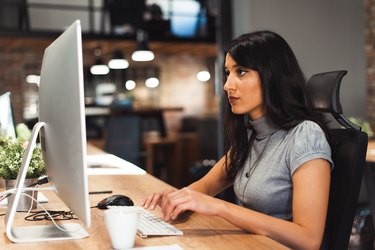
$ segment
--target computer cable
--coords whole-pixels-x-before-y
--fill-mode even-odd
[[[26,213],[25,217],[23,218],[27,221],[38,221],[47,220],[51,221],[72,220],[78,220],[78,218],[74,216],[74,213],[70,211],[62,211],[46,210],[39,204],[43,209],[44,210],[39,211],[31,212],[33,206],[33,202],[37,202],[38,203],[39,202],[32,197],[34,197],[33,193],[31,196],[27,194],[22,193],[20,194],[25,195],[32,199],[32,204],[31,202],[30,208]],[[4,216],[6,214],[0,214],[0,216]]]
[[[30,207],[27,213],[24,218],[25,220],[30,221],[53,220],[51,219],[57,220],[66,220],[75,219],[72,212],[47,210],[48,213],[44,212],[46,211],[41,211],[31,212],[33,205],[35,201],[34,196],[35,188],[34,190],[33,188],[31,198],[32,196]],[[37,189],[39,185],[39,183],[46,183],[48,182],[48,178],[42,178],[37,182],[30,185],[27,187],[33,186]],[[64,216],[61,218],[59,218],[59,216]],[[71,215],[69,216],[65,216],[66,215]]]
[[[49,182],[49,180],[47,176],[44,176],[40,177],[36,183],[33,183],[30,185],[26,187],[34,187],[32,186],[36,187],[32,191],[32,195],[30,196],[34,197],[35,189],[39,189],[38,188],[39,185],[45,184]],[[31,199],[31,202],[30,207],[26,216],[25,217],[29,215],[33,207],[34,203],[34,200],[36,199]]]
[[[79,219],[73,215],[75,214],[71,211],[60,211],[46,210],[43,205],[40,204],[36,198],[35,200],[33,193],[31,195],[24,193],[20,194],[29,197],[32,201],[30,208],[26,215],[24,219],[28,221],[35,221],[48,220],[52,222],[59,230],[66,232],[76,232],[82,228],[78,225],[77,228],[72,230],[70,229],[68,230],[58,225],[55,221],[68,220],[77,220]],[[31,187],[41,185],[49,182],[48,177],[45,176],[38,179],[38,181],[27,186],[27,187]],[[0,196],[0,201],[14,193],[15,188],[2,192],[3,196]],[[42,208],[42,211],[31,212],[34,201]],[[0,216],[4,216],[6,214],[0,214]],[[31,190],[34,192],[36,190]]]
[[[55,221],[70,220],[78,220],[78,218],[74,216],[74,213],[70,211],[58,211],[49,210],[45,211],[39,211],[33,212],[28,215],[24,217],[25,220],[30,221],[55,220]]]
[[[49,180],[47,176],[43,176],[39,177],[37,182],[33,183],[26,187],[31,187],[33,186],[45,184],[49,182]]]
[[[68,217],[69,220],[73,219],[79,219],[75,217],[74,217],[72,212],[50,211],[44,208],[44,206],[38,202],[35,198],[25,193],[21,193],[21,195],[24,195],[28,197],[38,203],[38,204],[42,209],[44,211],[39,211],[40,215],[38,215],[38,216],[39,220],[43,220],[45,218],[49,218],[48,220],[52,221],[53,224],[60,230],[64,232],[75,232],[80,230],[82,228],[78,225],[76,229],[71,230],[71,229],[68,230],[60,226],[56,223],[56,221],[61,220],[67,220]],[[58,214],[63,214],[66,218],[53,218]],[[38,220],[33,220],[29,218],[28,220],[31,221],[36,221]],[[68,214],[71,214],[71,219]],[[40,216],[42,216],[42,214],[44,218],[39,217]]]
[[[33,187],[39,185],[45,184],[49,182],[49,180],[47,176],[43,176],[39,178],[38,181],[31,184],[26,187]],[[0,201],[1,201],[8,197],[13,193],[15,192],[15,188],[11,188],[13,189],[10,189],[0,193]],[[0,217],[2,215],[1,213]]]

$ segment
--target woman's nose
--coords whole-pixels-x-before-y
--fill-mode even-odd
[[[224,91],[228,92],[230,89],[233,89],[233,85],[231,83],[229,76],[226,78],[226,81],[224,85]]]

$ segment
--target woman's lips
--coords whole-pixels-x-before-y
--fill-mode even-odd
[[[232,104],[239,100],[240,98],[232,96],[229,96],[228,98],[230,103]]]

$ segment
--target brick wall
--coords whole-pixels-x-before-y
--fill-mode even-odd
[[[135,90],[143,94],[136,94],[139,98],[138,102],[141,104],[148,101],[151,94],[155,97],[154,104],[170,107],[171,106],[178,106],[183,107],[184,111],[177,115],[170,115],[167,124],[171,129],[178,129],[180,117],[186,114],[192,115],[196,114],[217,113],[217,102],[212,89],[213,84],[211,80],[205,83],[199,82],[196,78],[197,72],[207,67],[205,58],[199,57],[185,53],[172,55],[163,55],[157,54],[157,58],[154,63],[160,67],[160,84],[158,88],[153,90],[153,93],[144,93],[151,90],[139,88]],[[12,92],[14,104],[16,123],[24,122],[23,115],[23,110],[29,99],[36,95],[37,91],[36,85],[28,84],[25,82],[26,74],[39,74],[42,59],[43,51],[34,46],[20,48],[16,46],[8,47],[0,47],[0,94],[8,91]],[[84,49],[84,64],[93,60]]]
[[[34,68],[40,69],[41,55],[42,51],[33,51],[27,48],[15,48],[9,49],[0,47],[0,94],[9,91],[12,93],[12,97],[15,114],[16,123],[23,122],[23,111],[25,96],[27,96],[27,92],[36,88],[36,86],[29,86],[24,84],[26,75],[30,69],[32,72]]]
[[[367,87],[368,85],[367,94],[367,109],[368,119],[372,128],[375,128],[375,0],[365,0],[365,15],[366,19],[365,36],[365,42],[366,64],[366,69]]]

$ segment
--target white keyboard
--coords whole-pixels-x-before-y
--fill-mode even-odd
[[[141,237],[156,236],[170,236],[183,235],[183,232],[172,225],[153,214],[149,211],[141,207],[138,207],[140,211],[139,218],[138,228],[137,232]]]

